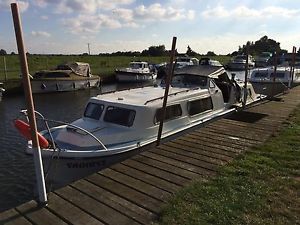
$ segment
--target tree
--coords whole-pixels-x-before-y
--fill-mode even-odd
[[[197,53],[191,49],[191,48],[188,44],[186,54],[189,56],[196,56],[199,54]]]
[[[147,49],[149,50],[143,50],[141,54],[143,56],[162,56],[166,55],[167,52],[165,48],[165,45],[161,45],[157,46],[151,46]]]
[[[206,55],[209,56],[216,56],[216,54],[212,51],[208,51]]]
[[[12,51],[11,54],[12,55],[16,55],[16,53]]]
[[[0,50],[0,55],[7,55],[7,52],[3,49]]]

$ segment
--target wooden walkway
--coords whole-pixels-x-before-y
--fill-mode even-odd
[[[203,128],[193,131],[165,144],[141,153],[116,165],[110,167],[49,194],[49,204],[45,207],[38,207],[34,200],[0,214],[0,224],[12,224],[17,225],[38,224],[45,225],[74,224],[78,225],[109,224],[121,225],[148,224],[157,219],[163,205],[175,192],[195,179],[206,179],[215,174],[219,167],[229,162],[238,155],[252,147],[262,143],[279,129],[281,125],[300,102],[300,86],[291,90],[289,94],[282,96],[282,101],[268,101],[239,113],[212,123]]]

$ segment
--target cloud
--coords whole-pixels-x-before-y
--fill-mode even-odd
[[[17,2],[18,3],[18,7],[21,13],[22,12],[23,12],[27,10],[29,6],[29,2],[28,1],[24,1],[20,0],[19,1],[13,0],[0,0],[0,11],[3,10],[10,10],[10,4],[13,3]]]
[[[52,35],[50,33],[43,31],[32,31],[31,34],[32,36],[37,37],[49,37]]]
[[[56,13],[62,14],[69,13],[74,13],[78,12],[82,14],[85,13],[89,14],[90,13],[96,13],[97,11],[106,10],[110,10],[118,7],[122,5],[129,5],[136,1],[134,0],[85,0],[87,1],[79,0],[34,0],[35,5],[39,6],[40,7],[45,7],[49,5],[54,5]]]
[[[80,14],[76,19],[72,18],[66,19],[63,20],[63,25],[68,28],[68,30],[72,33],[76,34],[89,33],[96,33],[102,28],[107,28],[114,29],[119,28],[122,26],[119,21],[112,18],[106,15],[102,14],[92,16],[90,15]]]
[[[299,15],[300,11],[300,10],[283,8],[284,7],[279,7],[271,6],[259,9],[252,9],[245,6],[239,6],[235,8],[231,9],[227,9],[220,5],[214,8],[208,8],[207,10],[203,11],[201,15],[205,18],[208,19],[215,18],[220,19],[224,18],[247,19],[252,19],[273,18],[278,18],[279,16],[285,18],[291,18]]]
[[[159,3],[154,3],[147,7],[145,5],[141,5],[135,8],[133,12],[134,14],[135,19],[141,20],[156,21],[165,21],[185,19],[193,19],[195,14],[196,13],[192,10],[187,11],[184,9],[176,9],[172,7],[165,7],[163,6]]]
[[[44,15],[43,14],[40,18],[44,20],[48,20],[50,18],[48,16]]]

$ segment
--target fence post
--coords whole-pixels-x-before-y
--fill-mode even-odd
[[[5,56],[3,57],[4,69],[5,81],[7,81],[7,70],[6,61],[6,57]]]

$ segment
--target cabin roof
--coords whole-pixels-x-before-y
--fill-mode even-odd
[[[174,75],[181,75],[185,74],[194,75],[205,76],[214,78],[226,72],[224,68],[223,67],[207,65],[193,65],[189,66],[186,66],[182,68],[175,71]]]
[[[99,95],[90,99],[93,101],[103,101],[113,103],[119,103],[128,105],[137,106],[162,105],[165,89],[165,88],[159,86],[155,87],[146,87],[126,90],[122,91],[118,91],[111,93]],[[176,101],[186,96],[186,92],[191,94],[197,92],[199,95],[199,89],[170,87],[168,99],[168,102]],[[207,93],[207,90],[202,90],[203,94]]]

